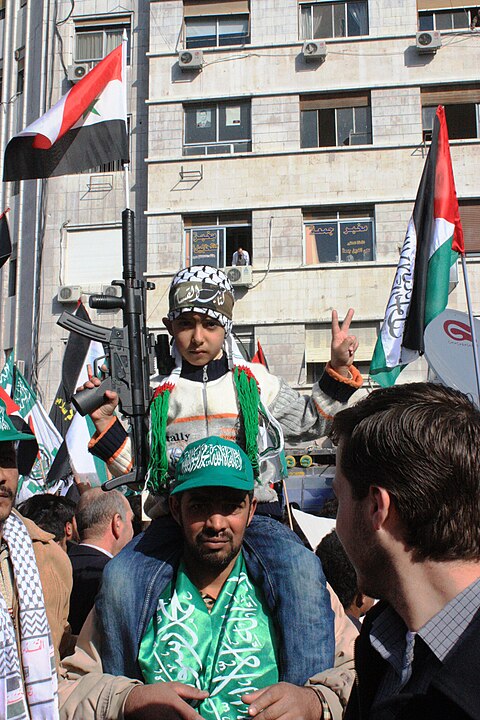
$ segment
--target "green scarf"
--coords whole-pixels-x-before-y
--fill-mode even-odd
[[[229,577],[225,583],[210,613],[198,590],[187,577],[183,563],[179,567],[174,588],[170,584],[160,598],[156,613],[150,622],[140,647],[139,663],[146,683],[178,681],[209,691],[210,697],[199,704],[198,711],[205,720],[235,720],[239,717],[248,715],[248,707],[240,700],[242,695],[278,682],[279,677],[273,624],[260,591],[251,582],[247,574],[243,556],[241,552]]]

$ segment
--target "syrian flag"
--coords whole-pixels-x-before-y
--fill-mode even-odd
[[[5,212],[0,215],[0,268],[3,267],[10,257],[12,250],[11,240],[10,235],[8,223],[6,215],[8,208]]]
[[[78,173],[108,162],[119,160],[127,163],[129,159],[126,120],[126,41],[123,42],[100,62],[44,115],[11,139],[6,148],[4,162],[4,181],[32,179]]]
[[[418,358],[424,351],[424,331],[429,322],[444,310],[447,306],[450,269],[458,260],[458,253],[464,254],[464,243],[452,167],[444,108],[439,106],[436,113],[432,140],[419,187],[412,216],[410,220],[380,334],[376,344],[369,374],[381,385],[386,387],[392,385],[405,365]]]

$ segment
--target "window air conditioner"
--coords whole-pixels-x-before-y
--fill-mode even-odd
[[[72,286],[62,286],[58,288],[57,295],[58,302],[63,303],[61,304],[76,303],[82,294],[82,288],[79,286]]]
[[[302,54],[306,62],[313,61],[323,59],[325,59],[326,55],[326,45],[325,41],[313,40],[305,41],[302,48]]]
[[[417,51],[421,54],[434,54],[442,44],[440,31],[423,31],[416,34],[416,45]]]
[[[233,286],[248,286],[252,285],[252,266],[232,266],[225,269],[227,276]]]
[[[114,297],[118,298],[122,297],[122,286],[118,285],[113,285],[109,284],[111,285],[106,285],[102,286],[101,291],[102,294],[109,297]]]
[[[199,49],[192,50],[183,50],[179,51],[178,56],[178,60],[179,66],[182,71],[187,70],[200,70],[203,66],[203,51]]]
[[[89,72],[90,68],[88,63],[75,63],[67,68],[67,76],[69,81],[73,83],[77,83]]]

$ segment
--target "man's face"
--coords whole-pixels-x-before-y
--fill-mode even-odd
[[[170,505],[173,516],[182,528],[184,539],[186,557],[192,562],[209,569],[223,570],[235,560],[241,548],[245,531],[251,520],[256,506],[256,499],[251,500],[245,492],[228,488],[212,487],[189,490],[170,497]]]
[[[352,494],[352,486],[343,473],[341,466],[342,452],[342,441],[337,450],[337,456],[334,482],[333,486],[338,502],[338,508],[336,522],[336,530],[339,538],[357,574],[357,582],[359,591],[374,598],[381,597],[378,579],[387,572],[383,562],[384,554],[376,541],[374,530],[368,520],[369,496],[362,500],[355,499]]]
[[[0,442],[0,525],[4,522],[11,513],[16,494],[18,479],[18,475],[16,454],[14,446],[12,442]]]
[[[212,360],[217,359],[222,356],[222,349],[225,336],[225,330],[217,320],[201,313],[188,312],[182,314],[172,322],[164,317],[164,323],[170,333],[174,338],[178,349],[182,357],[192,365],[201,367],[207,364]]]

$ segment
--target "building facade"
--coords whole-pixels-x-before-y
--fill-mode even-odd
[[[474,311],[480,314],[479,259],[480,188],[475,154],[480,144],[480,32],[477,28],[478,7],[442,0],[345,0],[341,2],[285,0],[153,0],[149,2],[86,0],[52,2],[5,0],[3,37],[2,142],[39,115],[67,90],[76,67],[87,68],[104,54],[125,27],[130,37],[129,118],[132,150],[131,197],[136,214],[139,270],[157,286],[148,296],[148,327],[162,333],[169,281],[178,268],[189,262],[209,262],[230,269],[239,246],[249,253],[251,265],[230,271],[237,287],[236,331],[250,354],[260,340],[271,369],[299,389],[307,390],[329,356],[331,309],[356,308],[354,329],[360,340],[358,363],[367,371],[424,164],[435,106],[446,105],[456,182],[468,243]],[[120,214],[125,204],[122,173],[114,168],[98,168],[89,173],[3,188],[3,200],[11,206],[11,224],[16,246],[16,289],[10,279],[14,258],[3,271],[2,345],[5,350],[13,346],[30,371],[37,364],[37,379],[48,405],[58,384],[65,333],[54,324],[63,306],[58,301],[58,288],[65,285],[87,294],[109,284],[121,271]],[[449,301],[450,307],[465,309],[462,273]],[[117,313],[92,313],[93,318],[105,325],[122,322]],[[13,92],[24,47],[24,90]],[[425,378],[426,365],[419,362],[404,378]],[[46,39],[42,50],[25,37],[42,31]],[[32,359],[32,337],[38,347]]]

